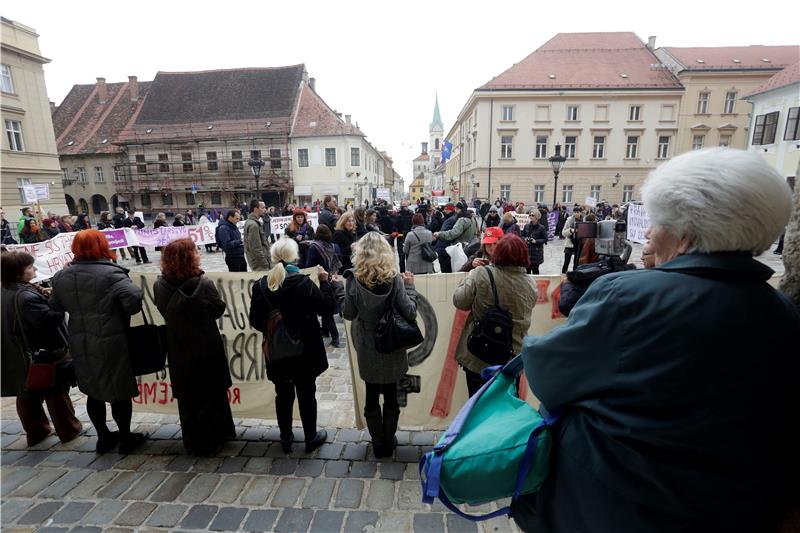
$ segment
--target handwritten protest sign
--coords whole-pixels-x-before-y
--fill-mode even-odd
[[[590,196],[585,198],[585,205],[589,206],[590,207],[596,207],[597,203],[597,199],[593,197]]]
[[[627,239],[632,242],[643,244],[647,242],[645,235],[650,226],[650,220],[645,209],[644,205],[638,204],[629,204],[627,212]]]
[[[556,228],[558,223],[559,217],[559,211],[552,211],[547,214],[548,226],[548,241],[554,239],[555,237]]]
[[[270,217],[270,227],[272,235],[284,235],[286,228],[291,222],[293,216],[287,216],[283,217]],[[307,222],[310,222],[315,231],[319,225],[319,218],[318,213],[306,213]]]

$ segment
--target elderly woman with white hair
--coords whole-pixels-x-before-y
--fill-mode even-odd
[[[513,517],[525,531],[702,532],[762,532],[775,530],[792,483],[795,488],[798,471],[798,390],[800,315],[797,308],[768,282],[774,271],[754,258],[769,248],[790,217],[790,191],[785,181],[757,154],[731,149],[712,149],[684,154],[659,166],[647,179],[642,194],[651,222],[649,237],[656,267],[610,274],[596,280],[573,309],[566,324],[542,336],[526,338],[522,352],[527,378],[533,392],[548,411],[561,413],[552,433],[554,440],[549,478],[538,493],[523,496],[512,505]],[[760,216],[742,217],[743,206]],[[594,339],[593,349],[587,350],[586,339]]]

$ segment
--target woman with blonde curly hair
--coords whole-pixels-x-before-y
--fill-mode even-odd
[[[417,308],[413,274],[406,272],[401,275],[397,271],[395,254],[384,237],[376,232],[368,232],[354,246],[353,262],[354,268],[344,273],[347,280],[343,317],[352,321],[351,337],[357,356],[359,374],[366,386],[366,395],[364,415],[372,441],[374,454],[378,458],[391,456],[396,445],[395,437],[400,411],[397,396],[397,383],[409,369],[406,349],[387,354],[378,352],[375,347],[374,336],[378,321],[389,305],[393,305],[406,320],[415,321]],[[383,411],[379,401],[381,393],[384,398]]]
[[[352,253],[352,246],[358,239],[356,231],[356,220],[353,211],[347,211],[340,216],[336,224],[332,242],[340,247],[340,260],[342,265],[338,274],[342,274],[352,267],[351,255]]]

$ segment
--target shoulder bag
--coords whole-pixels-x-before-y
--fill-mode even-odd
[[[410,322],[397,310],[394,304],[395,295],[392,291],[387,299],[388,302],[384,313],[378,321],[374,335],[375,350],[381,353],[391,353],[413,347],[421,343],[424,339],[416,321]],[[406,290],[403,286],[401,290]]]
[[[269,308],[265,328],[265,332],[262,350],[266,361],[270,364],[281,364],[301,358],[304,352],[304,344],[302,338],[290,332],[279,308],[273,307],[268,296],[265,279],[261,279],[259,286],[262,291],[266,304]]]
[[[420,247],[421,255],[420,253],[422,259],[428,262],[435,262],[438,258],[438,254],[433,248],[430,243],[422,243],[419,237],[414,231],[410,232],[415,235],[416,239],[421,243]]]
[[[151,374],[163,371],[166,365],[167,348],[166,335],[167,325],[158,326],[148,322],[143,308],[141,313],[145,324],[128,328],[128,341],[129,355],[134,376],[139,376]]]
[[[485,267],[489,278],[494,299],[494,304],[488,307],[481,318],[475,323],[467,341],[467,350],[489,365],[502,365],[506,363],[514,356],[512,346],[513,318],[508,309],[500,304],[491,267]]]

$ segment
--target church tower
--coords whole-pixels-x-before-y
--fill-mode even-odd
[[[438,100],[438,92],[436,96],[432,122],[429,129],[430,139],[429,149],[430,159],[429,168],[431,172],[438,166],[441,161],[441,154],[444,132],[444,127],[440,115]],[[443,189],[443,183],[431,184],[432,188]]]

